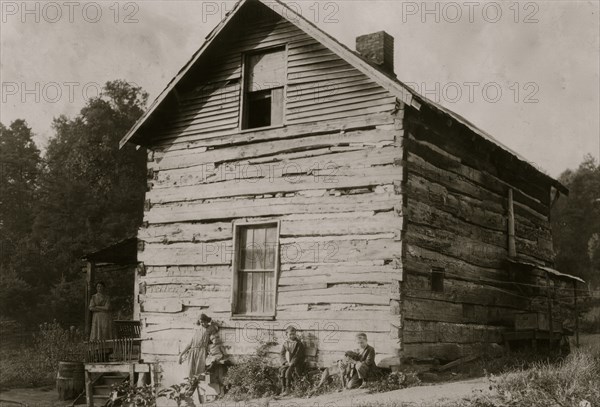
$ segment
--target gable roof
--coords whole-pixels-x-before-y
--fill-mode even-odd
[[[568,189],[555,179],[546,174],[543,170],[503,144],[486,132],[480,129],[463,117],[424,97],[405,84],[398,80],[395,76],[391,76],[369,62],[356,52],[351,50],[291,8],[286,5],[282,0],[238,0],[222,21],[207,35],[203,44],[152,103],[147,110],[137,121],[120,142],[120,149],[128,142],[136,142],[138,133],[152,115],[165,103],[168,96],[176,92],[175,87],[191,69],[219,35],[238,13],[246,3],[259,3],[269,8],[286,20],[311,36],[347,62],[407,105],[419,110],[423,104],[440,112],[466,127],[481,137],[514,156],[519,160],[529,165],[549,181],[559,191],[564,194],[568,194]],[[268,3],[276,3],[281,9],[270,7]]]

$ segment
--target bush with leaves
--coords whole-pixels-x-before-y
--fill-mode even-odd
[[[138,386],[132,385],[128,382],[125,382],[113,385],[111,394],[107,405],[110,407],[156,407],[156,386],[148,385]]]
[[[85,352],[84,335],[78,330],[74,328],[64,329],[58,322],[54,321],[49,323],[44,323],[39,326],[39,332],[35,334],[33,344],[25,343],[12,350],[8,347],[2,350],[0,357],[0,384],[1,388],[25,387],[35,387],[55,383],[59,361],[83,362]]]
[[[84,342],[84,336],[82,332],[74,327],[67,329],[63,328],[55,319],[52,323],[44,323],[40,325],[40,331],[34,337],[34,345],[36,354],[40,356],[47,369],[52,370],[57,370],[59,361],[79,362],[83,362],[86,349]]]
[[[199,375],[191,377],[186,377],[183,383],[173,385],[165,389],[159,391],[157,398],[164,398],[175,401],[178,407],[183,406],[195,406],[193,399],[193,395],[199,384]]]
[[[278,371],[277,367],[273,366],[267,354],[269,347],[276,345],[273,341],[260,346],[255,355],[250,356],[243,359],[238,363],[230,368],[224,378],[224,383],[228,390],[227,397],[237,401],[255,398],[268,397],[276,394],[279,388],[278,383]]]

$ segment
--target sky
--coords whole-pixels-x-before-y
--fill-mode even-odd
[[[587,153],[600,158],[600,0],[493,1],[315,0],[288,0],[288,5],[325,31],[353,49],[358,35],[384,30],[395,38],[395,71],[399,79],[427,97],[458,113],[556,178],[566,168],[576,168]],[[95,97],[104,83],[116,79],[123,79],[141,86],[154,99],[203,42],[205,37],[233,6],[233,1],[172,0],[168,1],[0,1],[0,121],[6,125],[18,118],[24,118],[34,131],[36,142],[43,150],[52,136],[52,120],[60,115],[75,116],[89,97]],[[281,10],[274,2],[272,8]]]

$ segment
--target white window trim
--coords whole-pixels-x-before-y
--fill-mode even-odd
[[[262,220],[264,221],[240,222],[233,222],[232,226],[233,236],[233,252],[231,268],[231,296],[230,303],[231,307],[230,314],[231,319],[267,319],[271,320],[276,317],[278,290],[277,290],[280,271],[280,238],[281,222],[278,220]],[[276,230],[277,242],[275,250],[275,266],[273,282],[274,301],[273,312],[268,314],[240,314],[236,313],[237,303],[239,296],[239,270],[240,256],[238,248],[239,238],[239,231],[242,227],[263,226],[269,226],[267,225],[276,226]]]

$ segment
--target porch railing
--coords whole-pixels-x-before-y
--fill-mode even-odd
[[[132,320],[114,320],[113,323],[116,333],[116,337],[120,339],[123,338],[140,338],[140,330],[141,328],[140,321]]]
[[[99,363],[122,362],[131,363],[140,361],[141,351],[141,343],[142,339],[138,338],[124,338],[120,339],[100,340],[86,342],[87,347],[86,352],[86,363]]]

